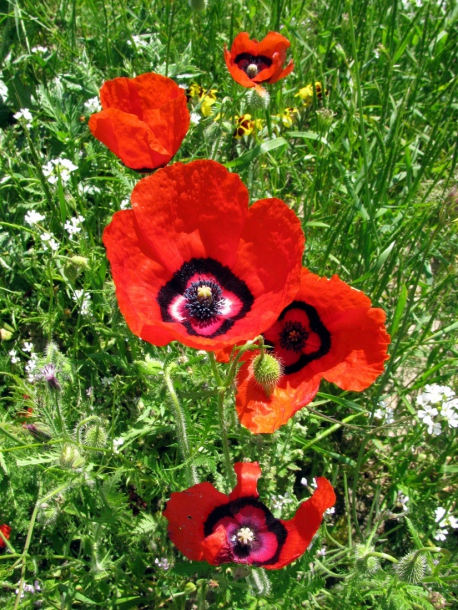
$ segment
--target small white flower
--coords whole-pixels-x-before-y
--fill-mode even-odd
[[[103,377],[101,380],[101,382],[104,387],[109,387],[107,386],[111,385],[114,380],[114,378],[112,377]]]
[[[93,395],[93,391],[94,389],[91,385],[86,391],[86,395],[89,397],[92,397]]]
[[[14,364],[16,364],[20,362],[20,358],[17,356],[17,352],[14,348],[7,353],[9,354],[11,358],[11,362]]]
[[[58,181],[60,175],[61,182],[65,183],[69,181],[71,173],[79,168],[69,160],[65,158],[59,158],[57,159],[53,159],[43,166],[43,174],[48,180],[51,184],[56,184]]]
[[[448,525],[454,529],[457,529],[458,527],[458,519],[452,515],[448,516],[446,521],[448,522]]]
[[[40,222],[45,219],[45,216],[39,213],[34,210],[29,210],[26,214],[23,221],[31,226]]]
[[[48,250],[48,246],[52,251],[56,251],[59,247],[59,243],[56,241],[51,233],[46,232],[40,235],[40,239],[42,240],[42,244],[45,250]]]
[[[288,493],[286,493],[285,496],[279,495],[278,496],[272,495],[271,502],[272,505],[274,510],[280,510],[286,505],[291,503],[292,499],[288,497]]]
[[[31,342],[24,342],[23,349],[23,351],[28,352],[33,352],[33,343]]]
[[[160,568],[164,570],[168,570],[170,567],[170,563],[167,558],[163,557],[159,559],[157,558],[156,557],[154,563]]]
[[[428,425],[428,433],[434,435],[432,436],[437,436],[441,434],[442,430],[442,427],[440,423],[436,423],[432,422]]]
[[[122,438],[118,438],[113,440],[113,449],[114,453],[119,453],[119,447],[124,444],[124,439]]]
[[[200,122],[201,118],[201,117],[198,113],[192,112],[190,116],[190,121],[191,123],[196,125]]]
[[[36,369],[38,360],[38,356],[34,353],[32,353],[30,358],[28,362],[25,366],[25,370],[27,373],[31,373]]]
[[[76,234],[82,231],[81,230],[80,224],[84,221],[84,217],[80,215],[76,216],[78,217],[72,217],[68,222],[67,220],[64,226],[65,229],[68,233],[71,239],[75,234]]]
[[[307,486],[308,485],[308,481],[307,478],[303,477],[300,482],[303,486]],[[316,478],[313,478],[312,480],[311,487],[315,489],[316,488],[317,488]]]
[[[332,508],[329,508],[325,510],[325,514],[330,515],[334,514],[335,512],[335,507],[330,507]]]
[[[79,183],[77,188],[78,192],[80,195],[89,194],[97,194],[101,193],[101,189],[91,184],[85,184]]]
[[[402,492],[398,492],[397,501],[399,504],[403,505],[404,509],[408,509],[407,508],[406,504],[409,502],[409,496],[404,495]]]
[[[28,108],[24,108],[17,112],[13,115],[15,119],[19,121],[22,119],[26,122],[26,126],[28,129],[32,124],[33,117],[31,113]]]
[[[85,102],[84,105],[86,112],[93,114],[99,112],[103,109],[102,108],[100,101],[98,97],[93,97]]]
[[[326,554],[326,547],[323,546],[319,551],[317,551],[316,555],[319,556],[323,556],[323,558]]]
[[[429,384],[425,386],[423,393],[419,394],[417,398],[417,402],[420,406],[424,406],[428,404],[435,404],[440,403],[448,399],[455,397],[455,393],[451,388],[447,386],[443,386],[436,384]]]
[[[448,534],[448,530],[446,529],[437,529],[433,537],[437,540],[440,541],[445,541]]]
[[[424,409],[419,409],[418,414],[419,419],[423,421],[423,423],[430,424],[432,421],[432,417],[436,416],[438,413],[438,409],[427,404],[425,406],[424,404]]]
[[[125,198],[127,199],[123,199],[120,204],[120,208],[121,210],[125,210],[130,208],[131,203],[129,198]]]
[[[47,53],[48,51],[48,49],[46,47],[40,45],[32,47],[31,52],[34,54],[40,54],[42,55]]]

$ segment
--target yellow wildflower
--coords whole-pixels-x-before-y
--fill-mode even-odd
[[[313,103],[314,95],[314,88],[312,84],[309,84],[299,90],[295,97],[299,97],[303,102],[305,106],[309,106]],[[318,99],[322,99],[323,91],[321,82],[315,81],[315,87],[316,95]]]
[[[263,122],[261,119],[257,119],[253,120],[251,114],[246,114],[235,117],[235,122],[236,128],[234,134],[235,139],[240,139],[244,136],[252,135],[253,131],[260,131],[263,127]]]

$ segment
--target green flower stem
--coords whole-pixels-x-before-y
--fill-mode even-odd
[[[209,359],[218,391],[218,413],[224,458],[228,483],[231,488],[235,486],[235,478],[229,450],[228,433],[228,425],[225,404],[225,398],[227,387],[227,383],[223,385],[223,381],[217,367],[216,360],[214,353],[208,352]]]
[[[42,488],[42,482],[40,478],[39,483],[39,487],[37,500],[32,514],[22,555],[22,560],[21,575],[17,594],[13,610],[17,610],[19,606],[21,600],[21,596],[23,589],[26,570],[26,560],[32,537],[32,535],[37,515],[39,507],[43,502],[43,499],[41,498]]]
[[[164,377],[167,389],[171,400],[171,404],[174,412],[178,442],[182,458],[187,463],[186,468],[188,483],[191,487],[199,482],[199,481],[196,469],[194,465],[188,463],[191,457],[191,453],[187,433],[186,416],[176,393],[171,376],[172,369],[177,365],[171,363],[164,368]]]
[[[388,554],[380,552],[373,551],[366,554],[364,557],[365,562],[366,562],[368,557],[375,557],[387,560],[393,563],[398,563],[398,560],[392,556]]]

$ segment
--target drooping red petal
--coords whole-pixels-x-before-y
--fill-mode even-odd
[[[232,501],[240,498],[249,496],[257,498],[259,495],[257,489],[257,482],[262,473],[258,462],[249,463],[247,462],[238,462],[234,464],[234,468],[237,478],[237,483],[235,487],[229,495],[229,500]]]
[[[226,65],[232,77],[236,82],[247,88],[255,87],[255,83],[250,79],[246,73],[237,66],[234,62],[232,53],[228,51],[225,46],[224,50],[224,54]]]
[[[89,126],[93,135],[104,144],[129,167],[133,169],[142,169],[159,167],[168,163],[172,156],[145,123],[132,114],[128,114],[114,108],[109,108],[90,117]]]
[[[212,258],[229,267],[233,267],[237,254],[237,248],[248,211],[248,191],[237,174],[232,174],[221,165],[213,161],[205,160],[186,164],[177,163],[137,182],[132,194],[132,202],[138,224],[141,228],[142,241],[146,242],[157,260],[173,274],[186,261],[196,258]]]
[[[201,483],[181,492],[173,492],[163,514],[169,521],[168,532],[171,540],[178,549],[189,559],[198,561],[204,559],[204,551],[202,545],[205,539],[204,526],[206,519],[215,508],[228,502],[228,497],[217,491],[209,482]]]
[[[268,82],[270,83],[274,83],[283,78],[287,76],[292,72],[294,68],[294,64],[292,60],[291,60],[285,68],[278,71],[274,74],[270,78]]]
[[[331,279],[321,278],[306,271],[302,275],[301,289],[294,299],[303,301],[316,308],[322,322],[331,334],[331,349],[326,355],[310,363],[307,367],[312,375],[319,375],[346,390],[361,391],[369,387],[384,370],[384,362],[388,358],[387,351],[390,340],[385,328],[385,314],[383,310],[371,307],[371,300],[361,291],[352,288],[335,275]]]
[[[299,279],[304,241],[301,225],[296,215],[280,200],[273,198],[258,201],[250,207],[239,245],[236,263],[232,269],[236,276],[245,280],[255,300],[250,312],[237,324],[232,335],[234,344],[242,340],[253,339],[257,335],[266,330],[274,323],[284,307],[292,300],[299,287]]]
[[[310,377],[296,374],[283,377],[278,385],[269,396],[254,378],[252,370],[252,360],[244,363],[240,369],[237,378],[236,408],[241,424],[254,433],[272,433],[287,422],[295,413],[313,400],[319,388],[320,382],[320,376]],[[254,358],[257,354],[252,352]]]
[[[317,488],[311,498],[302,503],[292,519],[280,522],[286,527],[288,533],[285,543],[282,547],[278,561],[274,564],[263,566],[267,569],[278,569],[287,565],[299,557],[305,552],[322,522],[324,512],[335,504],[336,498],[333,488],[327,479],[323,477],[316,478]]]
[[[0,526],[1,533],[2,532],[4,537],[8,540],[10,538],[11,528],[8,524],[4,524]],[[6,544],[2,538],[0,538],[0,549],[1,549],[5,548]]]
[[[228,543],[226,530],[224,526],[221,525],[216,528],[214,532],[208,536],[202,541],[201,546],[204,559],[211,565],[219,565],[230,562],[232,559],[232,555],[230,547]]]

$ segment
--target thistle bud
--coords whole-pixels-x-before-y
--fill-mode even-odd
[[[255,380],[264,390],[268,396],[271,394],[280,381],[283,372],[280,361],[272,355],[264,353],[265,354],[260,354],[254,357],[252,365],[253,375]]]

